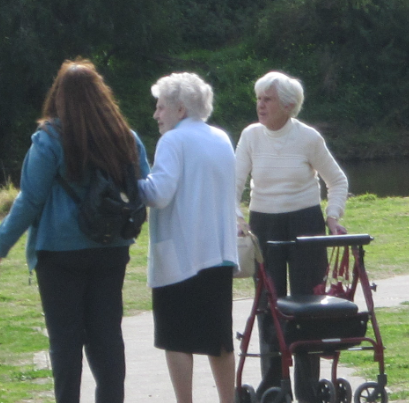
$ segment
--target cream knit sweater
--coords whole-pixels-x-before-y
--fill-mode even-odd
[[[236,149],[236,178],[237,182],[236,197],[239,205],[248,175],[251,174],[251,195],[250,210],[263,213],[282,213],[295,211],[320,204],[321,199],[318,175],[322,178],[328,188],[328,206],[326,210],[326,215],[339,218],[343,215],[347,196],[348,186],[347,178],[329,151],[322,136],[314,129],[295,119],[290,119],[283,128],[278,131],[271,131],[259,123],[253,124],[245,128],[242,133]],[[239,207],[237,214],[242,216]]]

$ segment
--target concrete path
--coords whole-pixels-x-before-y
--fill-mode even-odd
[[[127,370],[125,403],[171,403],[176,401],[169,378],[163,351],[153,348],[153,322],[151,312],[145,312],[139,315],[123,319],[123,330],[126,348]],[[376,291],[373,295],[375,307],[386,307],[395,306],[409,300],[409,276],[401,276],[376,282],[378,286]],[[194,403],[214,403],[218,402],[217,392],[206,357],[195,356],[194,379]],[[252,302],[252,299],[234,300],[234,332],[244,330],[245,322],[249,315]],[[260,380],[259,358],[247,358],[244,369],[243,382],[256,386]],[[83,377],[81,403],[94,403],[93,395],[95,384],[86,362]],[[338,376],[347,379],[351,384],[353,390],[366,380],[353,375],[354,369],[338,366]],[[322,359],[321,377],[330,378],[330,362]],[[359,291],[354,301],[361,307],[365,307],[363,296]],[[252,338],[250,350],[256,352],[258,343],[256,336]],[[237,356],[240,350],[237,340],[235,346]]]

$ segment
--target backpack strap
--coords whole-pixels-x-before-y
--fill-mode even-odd
[[[58,182],[66,192],[74,201],[76,204],[80,204],[81,202],[81,200],[77,193],[74,190],[69,184],[61,175],[59,172],[58,172],[56,176],[56,179]]]

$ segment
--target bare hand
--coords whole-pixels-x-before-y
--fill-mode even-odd
[[[337,219],[333,217],[327,217],[327,225],[329,229],[330,234],[333,235],[340,235],[347,234],[347,232],[346,228],[339,224]]]
[[[237,217],[237,235],[240,236],[246,236],[249,231],[250,231],[250,227],[248,223],[246,222],[244,218],[240,217]]]

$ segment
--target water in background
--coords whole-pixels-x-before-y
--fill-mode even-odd
[[[375,194],[379,197],[396,196],[409,196],[409,159],[396,159],[398,160],[375,161],[348,161],[339,163],[341,166],[348,178],[349,184],[349,194],[358,195],[369,193]],[[325,189],[323,189],[323,197],[325,197]]]

